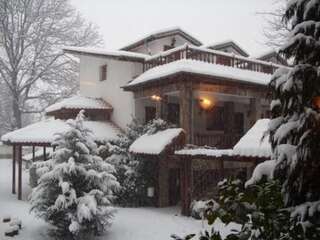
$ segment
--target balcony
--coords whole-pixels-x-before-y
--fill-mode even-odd
[[[183,59],[188,59],[200,61],[209,63],[214,64],[223,65],[245,70],[260,72],[268,74],[273,74],[276,69],[281,66],[276,64],[248,58],[240,56],[230,53],[224,53],[224,52],[197,47],[186,45],[181,46],[164,52],[158,55],[151,57],[145,61],[143,67],[143,71],[146,71],[157,66],[163,65],[171,62]]]

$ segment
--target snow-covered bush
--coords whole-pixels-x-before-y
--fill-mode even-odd
[[[207,208],[209,207],[213,207],[213,205],[216,209],[218,206],[218,204],[213,200],[201,200],[195,201],[194,199],[191,204],[191,216],[196,219],[202,219]]]
[[[55,143],[56,149],[51,160],[38,163],[37,173],[40,177],[37,187],[33,189],[31,196],[31,209],[37,216],[42,218],[55,226],[55,234],[63,239],[74,238],[80,239],[85,235],[99,234],[105,230],[109,225],[114,212],[111,204],[114,197],[114,191],[119,188],[119,184],[113,174],[114,170],[113,166],[105,162],[97,154],[97,146],[92,137],[91,133],[83,125],[83,121],[84,115],[82,110],[75,120],[67,120],[71,130],[57,136]]]
[[[131,124],[129,124],[124,134],[120,135],[118,139],[107,144],[107,147],[110,154],[106,161],[110,163],[115,167],[117,178],[121,185],[121,189],[115,193],[117,197],[116,203],[122,206],[144,206],[153,204],[154,199],[147,197],[147,188],[154,185],[156,182],[156,167],[155,162],[147,159],[143,159],[129,152],[129,148],[134,141],[141,136],[147,133],[149,134],[153,134],[161,130],[167,129],[169,126],[163,119],[156,119],[145,125],[134,119]]]

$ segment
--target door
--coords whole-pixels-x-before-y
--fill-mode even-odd
[[[180,200],[180,169],[170,169],[169,172],[169,180],[168,178],[169,184],[169,205],[173,206],[178,204]]]

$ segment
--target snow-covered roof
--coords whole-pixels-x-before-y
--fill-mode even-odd
[[[46,108],[45,111],[47,113],[61,110],[62,109],[85,109],[83,110],[90,109],[96,109],[111,110],[112,106],[100,98],[93,98],[81,96],[75,96],[65,99]]]
[[[58,119],[50,119],[43,121],[32,124],[25,127],[8,133],[2,136],[1,140],[6,143],[41,143],[49,144],[53,142],[55,138],[57,133],[61,133],[66,132],[70,128],[66,121]],[[84,121],[84,126],[91,130],[93,135],[94,140],[99,141],[103,141],[117,138],[117,135],[121,132],[116,126],[109,122],[91,121]]]
[[[130,50],[134,48],[139,46],[145,42],[155,39],[165,37],[176,34],[180,34],[193,44],[197,46],[199,46],[202,44],[201,42],[186,31],[179,27],[170,27],[172,28],[168,28],[155,31],[144,36],[128,44],[120,49],[121,50],[129,51]]]
[[[121,60],[127,60],[125,59],[131,60],[144,61],[144,59],[149,56],[145,54],[132,52],[120,50],[107,50],[100,48],[93,48],[79,47],[65,46],[67,47],[63,47],[64,52],[68,53],[77,54],[84,54],[95,55],[114,58]]]
[[[271,78],[271,74],[269,74],[242,69],[240,69],[229,66],[214,64],[195,60],[187,59],[183,59],[181,60],[175,61],[167,64],[152,68],[142,74],[129,83],[126,87],[129,87],[146,83],[151,81],[170,76],[171,75],[183,72],[188,73],[193,73],[212,76],[217,77],[238,81],[257,84],[262,85],[266,85],[270,82]]]
[[[175,154],[178,155],[182,155],[197,156],[201,156],[216,157],[227,156],[231,156],[232,154],[232,149],[216,149],[200,148],[196,148],[194,149],[184,149],[175,151]]]
[[[270,119],[259,119],[254,125],[239,141],[234,147],[233,150],[233,154],[236,155],[251,157],[270,157],[271,155],[271,146],[269,142],[269,137],[264,135],[268,129]]]
[[[140,154],[157,155],[162,153],[167,147],[173,143],[176,138],[183,134],[184,130],[180,128],[171,128],[161,131],[160,131],[154,134],[145,134],[140,137],[130,146],[129,151],[133,153]]]
[[[209,44],[205,45],[203,45],[204,48],[208,48],[217,49],[223,48],[228,46],[232,46],[237,50],[244,56],[248,57],[249,56],[248,52],[241,47],[236,41],[229,39],[227,40],[226,40]]]

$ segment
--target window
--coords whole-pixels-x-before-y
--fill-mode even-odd
[[[145,123],[147,123],[156,118],[156,107],[145,107]]]
[[[235,113],[234,118],[234,122],[235,132],[238,134],[242,135],[244,132],[244,114],[239,112],[240,113]]]
[[[207,130],[210,130],[223,131],[225,126],[224,125],[224,108],[222,107],[216,107],[211,110],[213,111],[207,112]]]
[[[100,66],[100,81],[103,81],[107,79],[107,65],[104,65]]]

